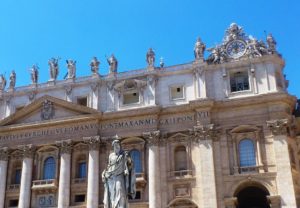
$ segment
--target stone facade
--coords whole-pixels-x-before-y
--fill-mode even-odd
[[[117,73],[117,67],[108,76],[99,76],[98,71],[99,62],[91,76],[60,80],[54,79],[46,83],[32,85],[0,91],[0,207],[18,207],[23,208],[34,207],[102,207],[104,185],[101,179],[101,173],[107,165],[108,155],[112,151],[111,142],[117,134],[125,150],[136,152],[137,194],[135,199],[130,199],[130,207],[151,208],[183,207],[188,208],[224,208],[243,207],[250,201],[261,201],[255,206],[295,208],[300,206],[300,178],[299,144],[300,122],[293,114],[296,98],[286,93],[287,83],[283,75],[284,61],[276,51],[274,45],[256,47],[255,40],[247,38],[238,25],[232,25],[228,28],[222,45],[207,50],[212,52],[206,61],[203,55],[205,46],[198,38],[195,48],[195,60],[189,63],[166,67],[155,67],[154,61],[143,70],[139,70]]]

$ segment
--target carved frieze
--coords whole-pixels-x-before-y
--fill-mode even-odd
[[[60,153],[63,154],[70,154],[72,149],[72,141],[73,140],[69,139],[68,140],[56,141],[57,147],[58,145],[60,149]]]
[[[267,125],[274,136],[275,135],[285,135],[287,133],[288,119],[277,119],[279,120],[275,120],[267,121]]]
[[[131,79],[127,80],[124,80],[118,83],[114,86],[114,88],[117,92],[122,93],[133,90],[137,90],[139,91],[143,89],[147,84],[147,82],[143,80]]]
[[[199,142],[201,140],[216,140],[217,138],[217,133],[218,133],[214,126],[214,124],[209,124],[207,125],[197,125],[192,129],[190,129],[190,134],[192,135],[195,142]]]
[[[144,131],[143,136],[146,140],[148,145],[153,146],[158,146],[160,143],[160,131],[154,131],[150,132],[145,132]]]
[[[6,147],[1,147],[0,150],[0,161],[7,161],[8,159],[8,148]]]
[[[88,145],[90,151],[91,150],[98,150],[99,148],[100,140],[100,136],[92,136],[90,137],[85,137],[83,138],[84,142]]]
[[[25,158],[32,158],[34,154],[36,147],[31,144],[27,145],[19,145],[18,148],[21,152],[21,155]]]

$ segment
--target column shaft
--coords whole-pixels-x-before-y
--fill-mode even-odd
[[[31,189],[32,177],[32,173],[33,159],[30,157],[24,157],[22,164],[22,168],[21,181],[20,187],[19,206],[17,207],[22,208],[29,208],[31,199],[30,200],[31,194]]]
[[[159,147],[155,145],[151,145],[149,148],[149,159],[148,163],[149,167],[148,166],[149,176],[149,208],[159,208],[161,207],[161,203],[159,187],[159,162],[158,149]]]
[[[58,200],[58,208],[65,208],[69,207],[70,199],[70,180],[71,174],[70,176],[71,160],[71,155],[68,153],[62,153],[60,159],[61,157],[60,166],[59,187]]]
[[[0,207],[4,207],[5,195],[6,180],[7,174],[7,169],[8,161],[6,160],[0,160],[0,182],[1,180],[0,187]]]
[[[98,207],[99,201],[99,150],[90,150],[89,153],[88,173],[88,181],[87,200],[87,208],[94,208]]]

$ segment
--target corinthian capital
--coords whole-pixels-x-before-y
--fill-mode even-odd
[[[273,135],[285,135],[287,132],[288,119],[279,119],[277,120],[273,120],[267,121],[267,125],[271,131]]]
[[[27,145],[19,145],[18,148],[21,152],[22,156],[25,158],[32,158],[34,154],[35,150],[35,147],[31,144]]]
[[[159,145],[160,141],[159,135],[160,137],[160,131],[153,131],[151,132],[145,132],[143,133],[143,137],[146,139],[148,144],[152,146],[153,145]]]
[[[7,161],[8,159],[8,148],[6,147],[0,147],[0,161]]]
[[[91,150],[97,150],[99,149],[100,137],[101,136],[92,136],[90,137],[85,137],[83,138],[84,142],[88,145],[90,151]]]
[[[71,139],[67,139],[69,140],[56,141],[56,145],[60,148],[60,153],[63,154],[70,154],[71,152],[72,147],[72,143]]]
[[[195,141],[198,142],[201,140],[213,140],[217,138],[217,132],[214,126],[214,124],[209,124],[207,125],[197,125],[192,128],[194,129],[190,129],[190,133],[194,138]]]

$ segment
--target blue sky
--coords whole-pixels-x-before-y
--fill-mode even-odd
[[[251,34],[259,39],[265,39],[264,31],[272,33],[278,44],[278,50],[286,61],[286,66],[284,72],[290,82],[289,92],[300,97],[300,11],[300,1],[296,0],[282,1],[277,0],[269,1],[256,0],[246,1],[231,0],[225,1],[175,0],[171,1],[161,0],[144,1],[140,0],[111,0],[107,1],[97,0],[28,0],[24,1],[16,0],[1,0],[0,7],[0,73],[6,73],[7,80],[12,68],[17,72],[17,86],[22,86],[30,83],[30,78],[28,70],[32,65],[37,63],[40,68],[40,82],[45,82],[49,79],[48,60],[52,57],[61,57],[59,80],[66,74],[66,59],[73,59],[77,61],[77,76],[83,76],[91,74],[89,64],[92,57],[96,55],[101,62],[100,69],[100,74],[106,74],[108,70],[105,56],[114,53],[119,62],[119,71],[126,71],[146,67],[145,55],[148,48],[153,47],[156,53],[157,63],[160,56],[164,57],[165,65],[173,65],[193,61],[193,49],[196,39],[199,35],[209,48],[221,42],[226,28],[234,21],[242,26],[247,34]]]

